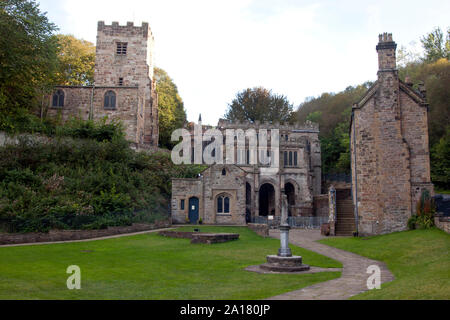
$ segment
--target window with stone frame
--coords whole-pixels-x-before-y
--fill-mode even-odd
[[[104,109],[107,109],[112,110],[116,109],[116,95],[114,91],[110,90],[105,93],[104,100]]]
[[[127,51],[128,43],[126,42],[117,42],[116,47],[116,54],[119,55],[127,55]]]
[[[124,82],[124,81],[123,77],[120,77],[118,83],[119,86],[123,86]]]
[[[229,196],[225,195],[221,195],[217,197],[217,213],[220,214],[229,214],[230,212],[230,200]]]
[[[55,107],[64,107],[64,102],[65,96],[64,91],[59,89],[53,95],[52,102],[52,106]]]
[[[180,203],[180,206],[181,210],[185,210],[185,201],[183,198]]]

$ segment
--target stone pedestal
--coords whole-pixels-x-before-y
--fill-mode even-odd
[[[267,271],[276,272],[298,272],[310,270],[310,266],[302,264],[302,257],[298,256],[284,257],[273,255],[268,255],[267,258],[267,263],[260,265],[260,268]]]

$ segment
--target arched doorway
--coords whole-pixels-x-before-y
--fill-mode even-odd
[[[251,215],[252,203],[251,186],[247,181],[246,186],[246,223],[251,223],[252,217]]]
[[[190,223],[193,224],[197,224],[197,223],[199,219],[199,200],[197,197],[193,197],[189,199],[189,215],[188,215]]]
[[[261,186],[259,190],[259,214],[260,216],[264,216],[275,215],[275,190],[274,188],[271,184],[267,183]]]
[[[293,209],[295,206],[295,188],[292,183],[286,183],[285,186],[285,193],[287,196],[288,204],[289,206],[288,211],[288,215],[291,216],[293,215]]]

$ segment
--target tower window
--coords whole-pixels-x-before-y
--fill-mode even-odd
[[[117,43],[116,54],[119,55],[126,55],[127,53],[127,47],[128,43],[124,42],[119,42]]]
[[[119,86],[123,86],[123,79],[121,76],[119,79],[119,83],[118,84]]]
[[[52,105],[54,107],[64,107],[64,97],[65,99],[64,91],[60,90],[58,90],[53,94]]]
[[[104,97],[104,108],[107,109],[115,109],[116,107],[116,94],[112,91],[107,91]]]

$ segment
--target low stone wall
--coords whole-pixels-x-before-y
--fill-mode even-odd
[[[153,224],[134,224],[130,226],[116,227],[110,227],[106,229],[94,230],[53,230],[48,233],[36,233],[10,234],[8,233],[0,234],[0,245],[33,243],[67,241],[91,239],[115,235],[139,232],[171,227],[171,222],[168,218],[168,220],[159,221]]]
[[[329,196],[328,194],[324,194],[322,195],[314,196],[313,200],[314,208],[314,216],[323,217],[328,217],[329,215]]]
[[[166,231],[160,231],[159,234],[166,237],[175,238],[180,238],[191,239],[191,244],[210,244],[221,243],[236,240],[238,240],[240,235],[239,234],[223,233],[211,233],[189,232],[184,232],[168,230]]]
[[[450,233],[450,217],[440,216],[442,215],[436,215],[435,218],[434,217],[436,227],[448,233]]]
[[[259,235],[263,237],[269,237],[269,226],[266,224],[259,224],[251,223],[247,225],[249,229],[253,231]]]

